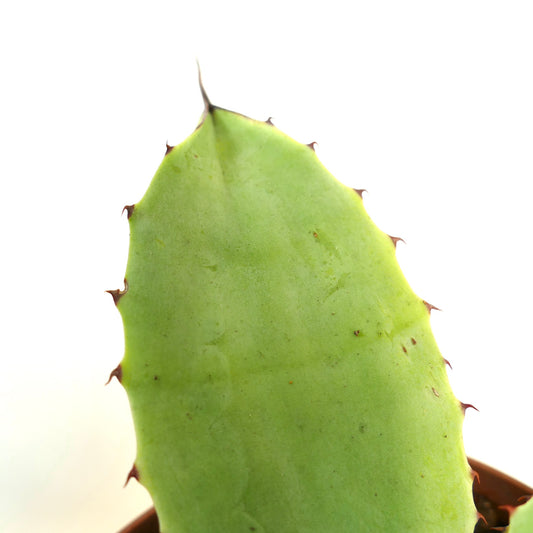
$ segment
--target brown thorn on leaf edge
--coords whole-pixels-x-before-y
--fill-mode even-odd
[[[272,121],[272,117],[270,117],[264,122],[267,124],[271,126],[275,126],[274,125]]]
[[[174,146],[169,145],[167,141],[165,144],[166,146],[166,150],[164,155],[166,156],[173,150]]]
[[[109,376],[108,381],[104,385],[108,385],[111,381],[114,376],[119,382],[120,384],[122,377],[122,369],[120,364],[113,370],[112,370]]]
[[[126,279],[124,279],[124,289],[122,290],[118,289],[110,290],[105,291],[108,293],[112,296],[115,305],[118,305],[118,303],[121,297],[128,292],[129,287]]]
[[[352,190],[356,192],[360,197],[361,199],[363,198],[363,194],[364,192],[368,193],[369,192],[365,189],[359,189],[353,188]]]
[[[131,204],[133,205],[125,205],[122,211],[122,215],[123,214],[125,210],[127,213],[127,217],[128,221],[130,219],[132,215],[134,210],[135,204]]]
[[[447,359],[443,357],[443,360],[446,365],[452,370],[453,370],[453,368],[451,364]]]
[[[484,524],[488,526],[488,522],[484,515],[478,510],[476,509],[478,521],[481,520],[485,523]]]
[[[467,404],[462,402],[459,402],[462,410],[464,414],[468,408],[470,408],[474,409],[479,412],[479,411],[475,406],[471,404]]]
[[[427,309],[430,314],[432,310],[442,311],[441,310],[441,309],[431,304],[424,300],[423,301],[423,302]]]
[[[398,241],[400,241],[404,243],[405,245],[405,240],[400,237],[396,237],[389,235],[388,236],[391,240],[392,241],[395,248],[396,248]]]
[[[124,486],[124,487],[127,485],[131,478],[133,478],[137,480],[139,483],[139,473],[137,468],[135,464],[134,464],[131,469],[127,476]]]
[[[318,143],[314,141],[305,145],[308,147],[314,152],[316,151],[315,149],[315,145],[319,144]]]

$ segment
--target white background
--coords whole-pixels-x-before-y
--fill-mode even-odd
[[[296,2],[149,2],[89,1],[6,2],[0,10],[1,321],[0,424],[0,532],[115,532],[151,504],[145,490],[134,482],[122,488],[136,451],[126,395],[118,383],[102,386],[123,355],[122,321],[105,289],[122,287],[129,233],[121,208],[140,199],[169,144],[179,143],[193,131],[203,110],[194,61],[200,60],[206,87],[213,103],[263,120],[272,115],[275,125],[301,142],[317,141],[318,158],[342,181],[370,192],[364,196],[368,211],[380,228],[407,241],[398,245],[398,259],[415,292],[444,311],[433,313],[432,324],[443,354],[454,365],[450,376],[457,398],[480,409],[467,411],[463,434],[467,453],[533,485],[531,422],[532,386],[532,258],[533,20],[530,2],[510,1]]]

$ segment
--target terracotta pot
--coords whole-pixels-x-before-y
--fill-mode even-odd
[[[486,524],[480,519],[474,533],[481,533],[487,531],[499,531],[491,528],[500,528],[508,525],[509,519],[509,508],[515,507],[526,502],[524,496],[533,495],[533,488],[501,472],[469,457],[471,468],[478,474],[478,479],[474,479],[473,490],[475,503],[478,510],[486,520]]]
[[[480,519],[476,528],[475,532],[480,533],[488,531],[499,531],[493,528],[508,526],[508,511],[506,506],[516,506],[524,502],[522,498],[527,495],[533,495],[533,489],[509,476],[474,459],[469,458],[470,465],[477,474],[473,484],[474,500],[479,511],[485,517],[487,525]],[[152,507],[118,533],[159,533],[159,524],[155,511]]]

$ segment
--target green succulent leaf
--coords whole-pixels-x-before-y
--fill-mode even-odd
[[[476,520],[471,491],[472,480],[462,444],[463,409],[450,389],[443,359],[431,334],[428,305],[412,292],[396,261],[394,241],[371,222],[356,191],[340,183],[321,165],[312,149],[285,136],[276,127],[209,105],[200,125],[187,140],[167,153],[143,199],[128,210],[131,236],[126,289],[117,301],[125,328],[125,356],[120,366],[122,383],[128,393],[137,439],[136,476],[152,495],[163,533],[210,533],[439,532],[472,532]]]

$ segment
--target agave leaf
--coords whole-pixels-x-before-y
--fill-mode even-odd
[[[131,238],[126,276],[127,288],[117,302],[124,323],[126,348],[120,375],[130,402],[137,439],[136,476],[152,495],[163,533],[224,533],[241,532],[298,533],[402,531],[472,533],[476,519],[471,492],[472,479],[462,444],[463,409],[450,389],[443,359],[430,330],[428,305],[410,289],[396,261],[394,241],[375,226],[365,211],[360,194],[333,178],[310,148],[291,139],[274,127],[208,104],[201,125],[182,144],[169,150],[143,199],[128,210]]]

